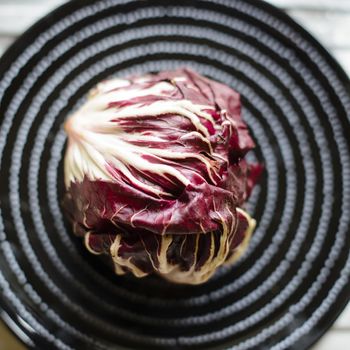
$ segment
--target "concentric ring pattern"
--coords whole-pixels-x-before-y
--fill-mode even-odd
[[[263,2],[250,0],[137,1],[125,0],[81,1],[70,2],[52,13],[25,33],[0,61],[0,155],[1,159],[0,282],[2,315],[24,341],[33,347],[49,349],[240,349],[305,349],[327,329],[346,303],[350,294],[349,222],[350,218],[350,161],[349,142],[350,84],[342,70],[316,41],[284,14]],[[258,145],[252,157],[264,162],[266,170],[249,203],[250,211],[257,220],[258,226],[247,253],[234,267],[221,270],[206,284],[199,286],[172,285],[156,278],[137,279],[117,276],[83,249],[80,242],[74,238],[63,214],[60,203],[63,192],[62,158],[66,139],[62,126],[65,117],[82,103],[86,92],[98,81],[109,76],[172,69],[181,66],[189,66],[210,77],[228,84],[241,93],[244,107],[243,114]]]

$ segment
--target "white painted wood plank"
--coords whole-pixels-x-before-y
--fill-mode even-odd
[[[343,330],[348,330],[350,334],[350,304],[349,304],[342,313],[339,317],[335,323],[333,327],[334,329]],[[350,342],[349,344],[349,349],[350,347]]]
[[[332,12],[316,10],[312,12],[297,10],[291,10],[287,13],[316,37],[325,45],[332,48],[350,48],[350,12]]]
[[[15,39],[15,37],[7,36],[0,36],[0,57],[7,48]]]
[[[345,50],[341,49],[333,49],[335,50],[330,50],[333,55],[338,61],[350,78],[350,50],[348,49]],[[349,345],[349,350],[350,348],[350,343]]]
[[[18,35],[21,33],[37,20],[59,5],[66,1],[60,0],[51,0],[46,2],[37,2],[33,3],[29,2],[14,4],[10,3],[6,3],[0,2],[0,33],[5,33],[11,35]]]
[[[265,0],[268,2],[276,6],[288,9],[293,8],[307,9],[308,10],[321,9],[333,11],[350,11],[350,0]]]
[[[348,331],[340,331],[332,330],[328,332],[309,350],[328,350],[332,349],[337,350],[349,350],[350,346],[350,332]]]
[[[0,0],[0,3],[3,4],[10,4],[14,5],[21,4],[34,4],[46,2],[52,2],[56,0]]]

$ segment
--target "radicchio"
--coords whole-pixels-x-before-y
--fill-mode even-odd
[[[244,252],[256,223],[243,208],[246,201],[261,171],[261,166],[246,163],[244,155],[255,145],[240,114],[241,107],[239,94],[227,86],[208,79],[188,69],[181,69],[125,79],[113,79],[102,82],[90,92],[87,102],[66,120],[65,129],[68,135],[68,143],[64,163],[66,192],[64,204],[76,235],[83,237],[87,249],[93,254],[106,254],[111,257],[117,274],[121,275],[130,272],[139,277],[155,273],[173,282],[195,284],[203,283],[211,277],[218,266],[234,262]]]

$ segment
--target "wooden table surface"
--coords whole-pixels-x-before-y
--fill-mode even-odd
[[[314,35],[337,59],[343,67],[346,72],[350,75],[350,0],[269,0],[269,2],[282,8]],[[65,1],[62,0],[0,0],[0,56],[9,45],[29,26],[52,9]],[[350,304],[341,315],[333,326],[311,350],[350,350]],[[8,330],[5,325],[0,322],[0,350],[21,350],[26,348]]]

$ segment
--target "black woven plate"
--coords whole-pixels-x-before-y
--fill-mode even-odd
[[[45,349],[114,349],[129,348],[152,349],[306,349],[328,328],[348,301],[350,293],[349,222],[350,218],[349,81],[339,66],[314,39],[282,12],[260,1],[226,0],[180,1],[84,0],[69,2],[38,22],[16,42],[0,61],[0,114],[2,122],[0,133],[1,172],[0,261],[0,282],[2,315],[10,326],[30,346]],[[249,208],[259,224],[247,253],[234,268],[221,270],[205,285],[193,287],[172,285],[155,278],[139,280],[129,277],[117,277],[88,254],[73,236],[60,207],[63,185],[62,157],[66,138],[61,125],[67,114],[83,102],[84,95],[98,81],[109,76],[167,69],[185,65],[232,86],[242,94],[245,117],[258,146],[252,157],[265,162],[266,173],[250,200]]]

